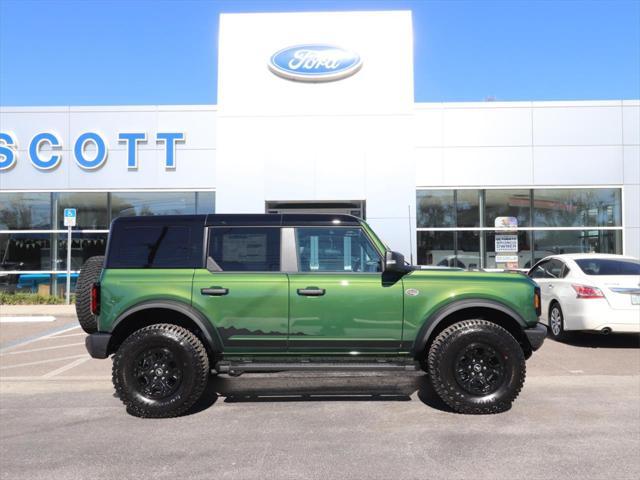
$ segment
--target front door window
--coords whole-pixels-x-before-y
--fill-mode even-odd
[[[298,228],[296,232],[299,263],[299,271],[304,272],[381,272],[381,260],[380,256],[364,233],[361,228]]]

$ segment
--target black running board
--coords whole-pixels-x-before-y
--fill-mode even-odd
[[[370,362],[366,363],[362,362],[255,362],[221,361],[215,365],[215,370],[219,373],[226,373],[232,376],[236,376],[246,373],[269,372],[295,371],[318,372],[404,372],[417,370],[417,365],[413,362],[408,363],[406,362],[399,363],[395,362]]]

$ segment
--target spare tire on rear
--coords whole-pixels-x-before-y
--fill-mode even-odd
[[[97,332],[97,318],[91,313],[91,293],[92,285],[98,281],[104,264],[104,256],[89,257],[82,267],[76,285],[76,311],[78,320],[82,329],[88,334]]]

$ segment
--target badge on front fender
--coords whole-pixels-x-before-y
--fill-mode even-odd
[[[419,290],[412,288],[410,288],[405,290],[405,294],[409,296],[416,296],[420,294]]]

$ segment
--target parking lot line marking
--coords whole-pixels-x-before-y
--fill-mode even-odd
[[[43,378],[42,376],[2,376],[1,378],[2,382],[25,382],[30,381],[34,382],[43,381],[49,382],[82,381],[102,381],[110,383],[110,379],[109,377],[93,375],[75,376],[69,376],[59,375],[61,376]]]
[[[24,323],[47,322],[52,322],[56,320],[56,317],[52,316],[43,315],[41,316],[0,316],[0,323]]]
[[[4,366],[0,366],[0,370],[5,370],[18,368],[28,366],[43,364],[50,363],[58,361],[76,359],[85,357],[89,355],[85,354],[82,354],[80,355],[75,355],[63,357],[49,359],[31,362],[14,365]]]
[[[50,372],[42,376],[42,378],[48,378],[57,376],[59,374],[69,370],[84,363],[92,357],[86,357],[84,358],[80,358],[64,366]]]
[[[57,335],[57,334],[51,337],[46,337],[49,338],[55,338],[53,339],[72,337],[80,336],[84,336],[87,335],[83,332],[81,332],[79,333],[68,334],[62,335]],[[40,340],[42,340],[42,338],[37,339]]]
[[[56,349],[75,346],[84,345],[84,342],[79,342],[77,343],[72,343],[68,344],[37,348],[33,349],[13,351],[5,353],[0,353],[0,357],[3,356],[14,355],[19,354],[36,352]],[[55,338],[57,337],[52,337]]]
[[[18,340],[12,343],[5,347],[0,349],[0,353],[3,353],[9,350],[32,343],[36,341],[43,340],[54,336],[58,334],[67,332],[76,329],[80,328],[80,324],[76,324],[71,326],[66,327],[62,327],[44,334],[35,336],[22,341]]]

